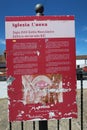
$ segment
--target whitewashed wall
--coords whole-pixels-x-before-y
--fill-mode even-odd
[[[76,65],[80,65],[80,67],[85,67],[83,66],[87,65],[87,60],[76,60]]]
[[[5,81],[1,82],[3,81],[0,81],[0,98],[7,98],[7,82]]]

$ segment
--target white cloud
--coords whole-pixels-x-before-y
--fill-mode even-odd
[[[87,26],[84,26],[83,29],[83,31],[87,31]]]
[[[87,39],[83,39],[85,40],[83,41],[87,43]]]
[[[82,38],[79,40],[85,43],[87,43],[87,38]]]
[[[0,40],[0,44],[5,44],[5,40],[1,39]]]
[[[83,41],[85,43],[87,43],[87,38],[77,38],[76,41],[78,42],[82,42],[83,45]]]

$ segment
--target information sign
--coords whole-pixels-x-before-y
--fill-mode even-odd
[[[47,120],[51,119],[72,118],[77,118],[76,91],[76,58],[75,51],[76,53],[75,46],[75,23],[74,16],[21,16],[19,17],[6,17],[6,43],[7,65],[8,87],[9,109],[9,121],[36,120]]]

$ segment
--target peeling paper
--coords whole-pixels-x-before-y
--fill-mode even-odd
[[[55,115],[55,113],[53,112],[49,112],[49,118],[53,118]]]
[[[40,51],[37,51],[37,55],[39,56],[40,55]]]
[[[14,77],[10,76],[7,78],[7,86],[13,85],[12,84],[15,79]]]

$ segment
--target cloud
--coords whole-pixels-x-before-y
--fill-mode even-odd
[[[85,43],[87,43],[87,38],[76,38],[77,43],[78,42],[82,42],[83,45],[83,41]]]
[[[87,26],[84,26],[83,29],[83,31],[87,31]]]
[[[83,39],[85,40],[83,41],[87,43],[87,39]]]
[[[81,41],[85,43],[87,43],[87,38],[81,38]]]
[[[0,44],[5,44],[5,40],[4,39],[0,39]]]

